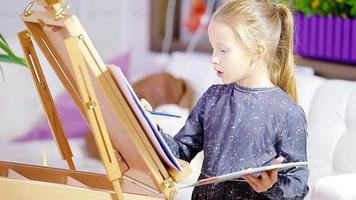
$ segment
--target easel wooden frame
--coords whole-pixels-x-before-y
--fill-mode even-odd
[[[76,172],[72,157],[72,153],[60,121],[31,39],[33,37],[58,77],[72,98],[93,132],[100,156],[107,173],[107,177],[111,184],[112,190],[106,181],[104,188],[90,182],[89,186],[95,188],[102,189],[100,199],[172,199],[176,191],[172,180],[178,181],[189,173],[189,169],[178,172],[170,168],[166,168],[162,163],[132,111],[120,91],[106,67],[100,58],[86,33],[75,16],[69,16],[65,14],[66,5],[62,1],[56,0],[40,0],[39,3],[44,7],[46,11],[32,11],[33,2],[27,7],[21,17],[28,30],[18,34],[35,84],[53,134],[63,159],[67,161],[68,166],[71,172],[62,172],[60,176],[68,176],[68,173],[83,180],[92,179],[91,175]],[[61,187],[57,188],[49,183],[44,186],[40,186],[28,181],[18,182],[0,177],[0,188],[9,188],[15,185],[19,188],[37,189],[39,193],[30,193],[26,198],[44,199],[44,195],[40,193],[48,193],[50,187],[60,194],[69,192]],[[53,171],[54,176],[58,176],[58,169],[49,168],[47,169],[10,163],[0,162],[0,169],[16,169],[21,174],[32,179],[46,182],[59,183],[50,179],[38,179],[30,173],[37,170],[37,172]],[[101,108],[106,108],[110,105],[113,111],[113,117],[123,125],[119,126],[125,134],[121,134],[121,139],[134,147],[117,146],[115,150],[108,132],[113,132],[113,127],[115,128],[105,115]],[[73,198],[87,196],[90,192],[79,189],[79,193],[73,192]],[[4,195],[9,199],[15,198],[20,199],[16,195],[4,190]],[[55,197],[50,195],[54,199],[61,199],[60,195]]]

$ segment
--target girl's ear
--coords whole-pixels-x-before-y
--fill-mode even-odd
[[[256,48],[254,54],[255,58],[258,60],[262,59],[265,55],[266,53],[266,48],[265,44],[261,43],[260,43],[256,45]]]

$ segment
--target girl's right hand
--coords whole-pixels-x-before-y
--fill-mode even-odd
[[[155,124],[158,129],[158,125],[154,117],[149,111],[153,111],[153,109],[149,102],[146,99],[142,98],[141,101],[142,106],[143,106],[146,111],[146,114],[149,118],[152,123],[154,123],[154,126]]]
[[[149,111],[153,111],[153,109],[151,105],[150,104],[146,99],[142,98],[141,101],[141,103],[145,109]]]

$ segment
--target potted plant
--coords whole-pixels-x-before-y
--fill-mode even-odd
[[[2,75],[3,79],[4,77],[3,72],[1,64],[1,62],[5,62],[17,64],[27,67],[25,59],[22,58],[17,56],[10,48],[8,44],[2,35],[0,33],[0,50],[1,50],[5,53],[3,53],[0,51],[0,71]]]
[[[295,0],[294,3],[295,14],[296,34],[296,53],[302,56],[318,59],[345,63],[352,64],[356,64],[356,0]]]

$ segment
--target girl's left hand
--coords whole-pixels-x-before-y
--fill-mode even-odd
[[[258,193],[267,191],[270,188],[277,182],[278,172],[279,169],[274,169],[272,170],[260,172],[260,176],[256,177],[255,177],[251,175],[247,175],[243,176],[243,177],[250,186]],[[275,160],[275,164],[279,164],[282,163],[284,158],[283,157],[279,157]]]

